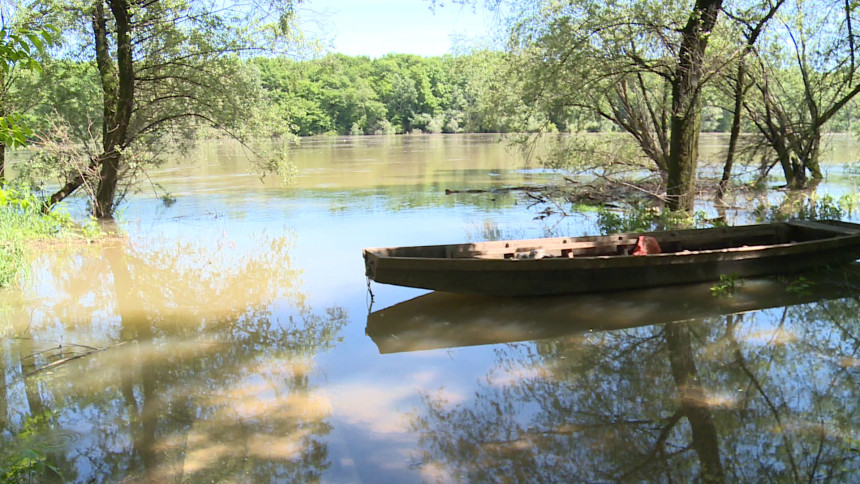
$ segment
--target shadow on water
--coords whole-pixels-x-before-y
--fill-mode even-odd
[[[12,331],[6,338],[1,367],[6,384],[0,390],[2,468],[8,468],[32,449],[47,455],[64,481],[101,481],[121,476],[153,482],[190,480],[223,481],[303,481],[317,479],[330,466],[326,442],[330,407],[313,382],[315,356],[333,347],[348,316],[336,306],[317,314],[304,302],[299,271],[290,262],[291,235],[255,239],[260,251],[236,251],[230,242],[219,242],[215,247],[178,242],[155,248],[133,248],[123,243],[71,253],[63,265],[53,261],[49,270],[34,274],[35,283],[54,288],[41,309],[30,314],[13,314]],[[57,446],[44,445],[45,439],[66,433],[75,436]],[[51,479],[53,473],[38,476],[39,480]],[[38,436],[24,442],[22,435]]]
[[[510,300],[431,294],[370,314],[367,331],[383,353],[502,342],[520,342],[497,346],[493,368],[476,382],[472,396],[451,401],[444,393],[424,392],[421,404],[410,413],[413,429],[420,434],[417,456],[424,478],[483,482],[516,481],[604,482],[609,481],[752,482],[768,476],[776,481],[820,480],[855,481],[860,477],[860,438],[858,422],[860,395],[860,298],[860,265],[783,280],[747,280],[732,297],[713,297],[707,285],[589,296]]]

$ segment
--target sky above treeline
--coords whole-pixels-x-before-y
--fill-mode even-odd
[[[304,5],[301,12],[304,28],[311,33],[326,39],[329,51],[342,53],[351,56],[364,55],[376,58],[389,53],[405,53],[426,56],[439,56],[475,45],[489,45],[492,28],[492,14],[481,9],[444,2],[444,6],[431,9],[429,0],[308,0]]]

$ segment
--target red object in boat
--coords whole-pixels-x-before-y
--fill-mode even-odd
[[[639,236],[633,255],[637,256],[641,255],[654,254],[659,254],[662,252],[660,246],[658,242],[654,237],[648,236]]]

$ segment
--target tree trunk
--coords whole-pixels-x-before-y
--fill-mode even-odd
[[[42,212],[47,214],[53,207],[55,205],[70,195],[84,184],[84,176],[79,174],[54,193],[42,204]]]
[[[734,113],[730,130],[730,140],[723,172],[719,186],[719,197],[725,195],[731,175],[735,155],[737,151],[737,145],[739,138],[742,112],[747,89],[745,85],[747,72],[746,56],[753,51],[753,49],[766,24],[773,18],[785,0],[779,0],[771,5],[769,11],[756,25],[751,28],[746,36],[746,45],[739,59],[735,86]]]
[[[710,33],[715,26],[722,0],[697,0],[693,10],[683,30],[676,71],[672,84],[672,113],[670,123],[671,138],[668,165],[668,183],[669,209],[691,211],[694,209],[696,172],[698,157],[698,144],[701,119],[701,83],[703,71],[704,56]]]
[[[127,0],[109,0],[110,9],[115,21],[116,33],[116,67],[107,54],[106,25],[102,3],[98,2],[93,25],[97,40],[97,60],[103,81],[105,122],[103,129],[103,153],[99,156],[101,167],[99,181],[92,210],[97,218],[112,218],[114,203],[122,160],[121,150],[128,143],[126,138],[134,101],[134,73],[129,6]],[[100,47],[99,42],[104,42]]]
[[[823,179],[823,175],[821,171],[819,160],[821,137],[822,137],[819,125],[816,125],[814,131],[810,144],[807,157],[804,161],[805,166],[809,171],[812,176],[812,179],[816,181]]]
[[[96,193],[93,203],[93,214],[96,218],[103,219],[107,219],[112,218],[114,206],[114,201],[118,180],[119,167],[121,160],[121,156],[117,150],[101,155],[101,167],[98,187]]]
[[[0,143],[0,187],[5,183],[5,167],[6,151],[6,147],[4,143]]]
[[[732,172],[734,158],[740,133],[741,115],[745,93],[744,82],[745,84],[746,68],[743,57],[741,58],[738,65],[737,76],[735,88],[734,113],[730,130],[730,138],[722,176],[719,185],[719,196],[725,195]]]
[[[109,51],[111,43],[108,27],[110,23],[106,15],[104,0],[93,0],[92,24],[97,66],[102,87],[103,101],[102,152],[93,162],[92,168],[99,168],[98,184],[93,202],[93,214],[99,218],[111,218],[122,164],[122,151],[128,144],[127,134],[134,103],[134,83],[135,79],[132,41],[131,36],[131,15],[128,0],[107,0],[115,29],[116,61],[115,63]],[[78,189],[85,181],[83,175],[78,175],[50,197],[43,207],[46,211]]]
[[[790,150],[784,146],[783,146],[781,138],[775,138],[772,145],[776,153],[777,159],[782,167],[787,187],[794,189],[797,188],[798,181],[796,176],[795,165],[792,161],[792,156]]]

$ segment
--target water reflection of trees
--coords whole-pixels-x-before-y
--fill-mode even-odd
[[[6,342],[15,355],[1,368],[9,385],[1,393],[6,441],[25,418],[46,409],[53,413],[46,436],[68,428],[71,435],[56,458],[66,480],[90,481],[129,476],[155,481],[174,480],[304,481],[317,478],[329,465],[325,439],[331,428],[326,420],[330,411],[327,401],[314,391],[314,357],[337,343],[347,315],[338,307],[315,313],[305,302],[299,288],[300,272],[290,264],[290,237],[255,239],[250,249],[237,248],[228,241],[213,247],[180,243],[167,247],[134,250],[119,246],[89,253],[71,255],[66,265],[58,263],[36,276],[36,286],[50,282],[57,290],[54,303],[33,313],[35,317]],[[21,376],[31,370],[20,363],[41,350],[33,346],[43,339],[78,341],[88,335],[99,348],[127,342],[67,364],[54,371]],[[87,312],[75,307],[74,300],[81,298]],[[35,361],[34,369],[47,362]]]
[[[650,481],[757,481],[766,477],[778,481],[819,480],[856,481],[860,475],[857,432],[860,396],[860,326],[855,315],[860,311],[859,299],[845,299],[711,319],[499,347],[495,365],[471,399],[455,404],[428,393],[412,424],[420,434],[423,468],[427,476],[444,476],[484,482],[517,481],[541,482]]]

